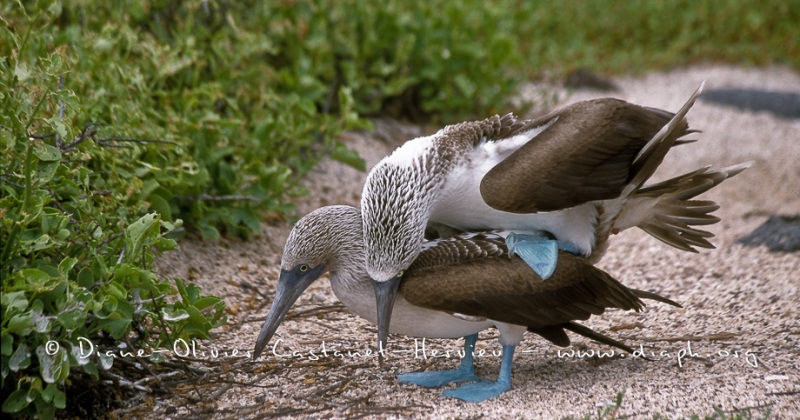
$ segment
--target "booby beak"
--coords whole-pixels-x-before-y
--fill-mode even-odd
[[[377,312],[378,334],[380,355],[382,356],[386,346],[393,307],[396,298],[396,294],[402,277],[402,274],[383,282],[373,281],[375,291],[377,307]]]
[[[321,264],[313,268],[307,268],[306,271],[301,271],[299,266],[290,271],[282,270],[280,276],[276,295],[258,338],[254,349],[253,358],[255,360],[267,345],[290,308],[304,291],[317,279],[324,273],[324,265]]]

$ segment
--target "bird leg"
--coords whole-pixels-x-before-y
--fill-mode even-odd
[[[515,345],[503,345],[503,355],[500,370],[497,381],[482,381],[463,385],[457,388],[444,391],[443,395],[460,399],[469,402],[481,402],[499,395],[511,388],[511,379],[512,363]]]
[[[478,333],[465,337],[464,351],[464,355],[457,369],[451,370],[420,372],[412,372],[397,375],[398,380],[403,383],[413,384],[425,387],[439,387],[450,383],[472,381],[476,381],[480,379],[474,374],[474,359],[473,352],[477,341]]]
[[[554,272],[557,264],[558,250],[561,249],[574,254],[579,254],[579,250],[575,246],[570,243],[551,239],[546,236],[541,236],[510,233],[505,240],[509,251],[509,256],[518,255],[544,280],[548,279]]]

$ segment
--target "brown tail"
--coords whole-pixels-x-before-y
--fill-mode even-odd
[[[718,209],[719,205],[712,201],[691,199],[705,192],[743,171],[750,166],[751,161],[716,170],[706,167],[640,189],[634,193],[634,198],[652,199],[656,203],[652,211],[652,216],[641,222],[637,226],[656,238],[676,248],[691,252],[697,252],[695,247],[715,248],[707,239],[715,236],[711,233],[694,227],[715,224],[720,219],[710,214]]]
[[[668,298],[662,296],[653,292],[644,291],[636,289],[630,289],[633,293],[633,294],[640,298],[648,299],[653,300],[677,307],[682,308],[682,306],[676,302]]]
[[[528,328],[528,331],[541,336],[556,345],[563,347],[569,346],[571,342],[564,330],[568,330],[572,332],[595,341],[620,349],[629,353],[633,353],[633,349],[622,342],[614,339],[575,322],[569,322],[555,326],[539,328]],[[628,289],[639,298],[654,300],[677,307],[682,307],[681,305],[667,298],[653,292],[644,291],[635,289]]]

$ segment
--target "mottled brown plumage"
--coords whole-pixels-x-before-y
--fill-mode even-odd
[[[605,272],[589,264],[585,259],[561,250],[557,267],[552,277],[545,282],[535,274],[525,262],[518,258],[509,258],[504,239],[496,235],[474,234],[437,241],[436,246],[425,249],[405,273],[398,292],[412,305],[445,312],[527,326],[529,330],[543,336],[558,345],[569,345],[569,340],[550,339],[547,334],[563,335],[556,332],[572,321],[588,319],[592,315],[600,315],[608,308],[638,311],[644,306],[639,297],[646,297],[677,306],[674,302],[660,296],[627,288]],[[584,330],[570,328],[580,334]]]

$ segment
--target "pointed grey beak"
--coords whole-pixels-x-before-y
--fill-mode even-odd
[[[304,291],[317,279],[324,273],[324,265],[320,263],[317,267],[309,268],[304,272],[301,271],[299,266],[290,271],[282,270],[280,276],[276,295],[258,338],[254,350],[253,357],[254,361],[262,352],[267,345],[290,308]]]
[[[380,355],[382,356],[386,346],[393,307],[395,301],[396,295],[402,276],[403,275],[392,278],[384,282],[379,282],[373,281],[375,291],[377,307],[378,334]]]

